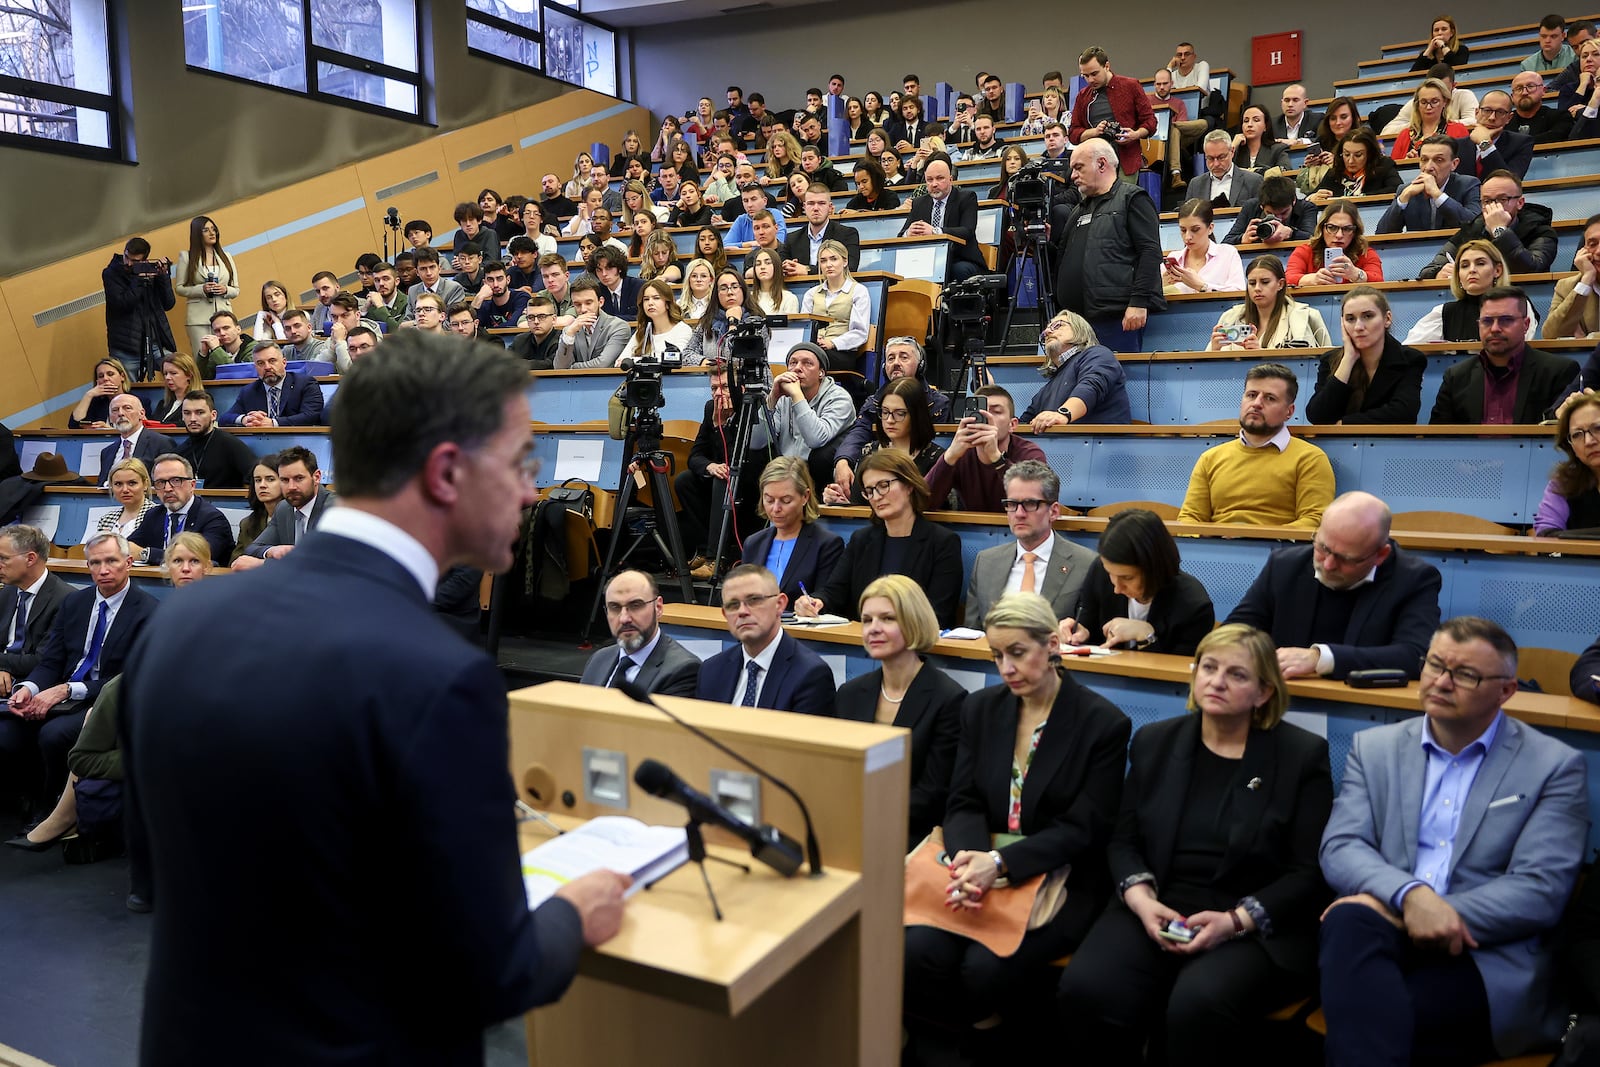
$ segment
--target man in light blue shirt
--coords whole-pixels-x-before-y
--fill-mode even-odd
[[[725,239],[725,247],[730,250],[754,244],[753,221],[756,215],[767,210],[766,192],[758,185],[745,187],[741,193],[741,200],[745,211],[733,223]],[[776,226],[776,241],[782,243],[786,236],[786,227],[780,212],[768,212]]]
[[[1322,840],[1322,873],[1339,898],[1324,912],[1319,966],[1328,1033],[1325,1061],[1330,1065],[1406,1065],[1423,1049],[1429,1063],[1471,1063],[1517,1055],[1554,1041],[1562,1031],[1559,1001],[1553,994],[1553,949],[1548,936],[1559,923],[1587,845],[1587,780],[1582,754],[1504,714],[1503,707],[1516,691],[1517,646],[1499,625],[1483,618],[1463,617],[1447,620],[1432,637],[1420,674],[1422,717],[1357,733],[1340,790]]]

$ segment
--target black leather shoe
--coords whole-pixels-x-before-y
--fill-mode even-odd
[[[32,852],[42,852],[47,851],[77,831],[75,825],[56,837],[42,841],[34,841],[29,839],[26,833],[20,834],[7,840],[6,845]]]
[[[130,893],[126,900],[126,906],[128,911],[141,914],[150,913],[153,909],[152,903],[145,898],[135,893]]]

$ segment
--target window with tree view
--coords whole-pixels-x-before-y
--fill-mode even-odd
[[[540,30],[540,0],[467,0],[467,42],[469,51],[535,70],[542,69],[542,34]]]
[[[0,0],[0,137],[12,143],[41,148],[55,147],[98,155],[115,154],[119,149],[119,106],[114,94],[106,0]]]
[[[190,66],[310,95],[416,116],[422,111],[423,78],[419,71],[418,0],[310,0],[309,6],[300,0],[183,0],[185,57]]]

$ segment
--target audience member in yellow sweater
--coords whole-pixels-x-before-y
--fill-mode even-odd
[[[1295,412],[1298,382],[1291,368],[1269,362],[1255,366],[1247,374],[1239,420],[1241,431],[1238,440],[1205,451],[1195,465],[1177,521],[1316,528],[1323,512],[1335,495],[1335,479],[1328,457],[1319,447],[1291,436],[1286,425]]]

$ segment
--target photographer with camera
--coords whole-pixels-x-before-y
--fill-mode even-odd
[[[1290,241],[1308,241],[1318,224],[1318,208],[1309,201],[1298,199],[1293,179],[1279,174],[1263,180],[1258,196],[1243,203],[1235,224],[1223,241],[1226,245],[1261,244],[1275,245]]]
[[[1062,308],[1082,314],[1105,345],[1117,352],[1140,352],[1148,311],[1166,308],[1162,287],[1159,216],[1156,204],[1142,188],[1119,180],[1116,149],[1104,139],[1090,138],[1074,148],[1070,164],[1073,187],[1052,211],[1052,230],[1059,252],[1056,292]]]
[[[1150,104],[1141,84],[1133,78],[1113,75],[1106,51],[1096,46],[1086,49],[1080,56],[1079,69],[1087,85],[1075,98],[1069,131],[1070,141],[1080,145],[1094,139],[1103,139],[1114,148],[1123,182],[1134,183],[1143,164],[1140,140],[1153,135],[1157,124]]]
[[[1027,460],[1045,461],[1045,453],[1035,444],[1014,434],[1017,424],[1014,399],[1008,391],[996,384],[979,387],[968,400],[968,406],[949,445],[926,475],[932,499],[945,501],[954,489],[962,511],[1003,512],[1004,476],[1012,465]]]
[[[145,238],[136,236],[128,241],[122,254],[113,255],[101,274],[104,292],[108,352],[142,380],[154,375],[164,353],[177,351],[166,313],[175,307],[176,295],[172,284],[170,259],[150,260],[151,246]]]

